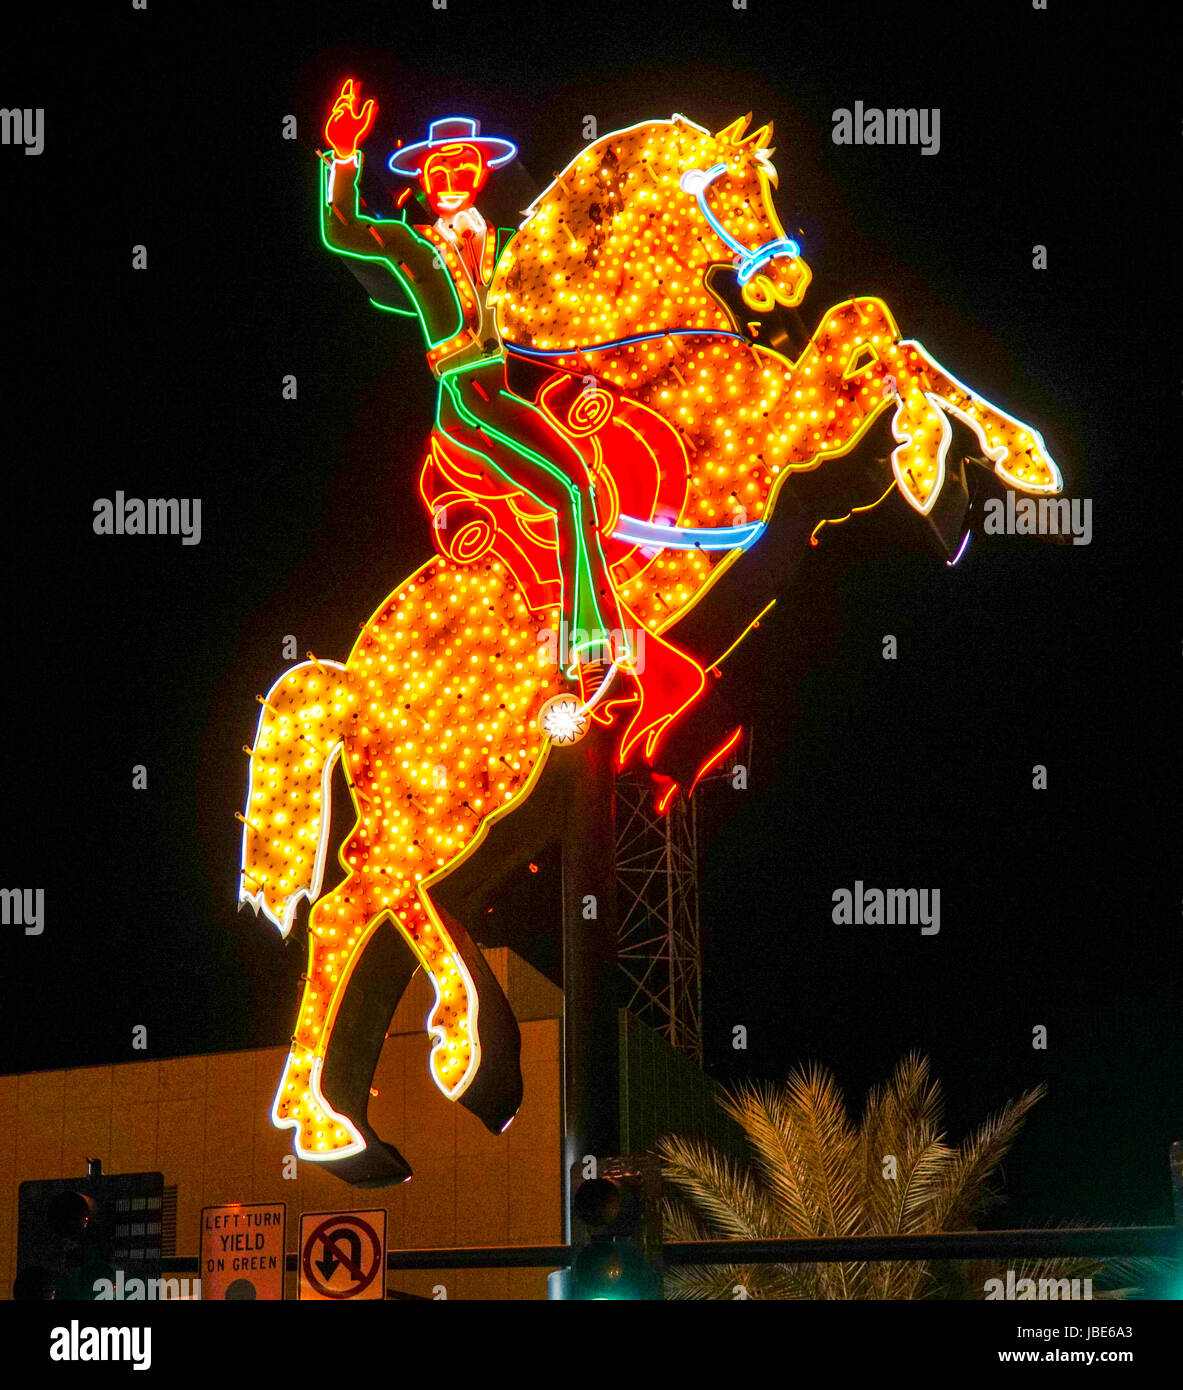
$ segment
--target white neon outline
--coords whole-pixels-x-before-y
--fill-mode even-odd
[[[327,171],[325,199],[326,206],[331,205],[334,199],[336,178],[338,171],[348,168],[352,169],[355,174],[360,171],[359,155],[356,151],[349,159],[343,160],[334,158]]]
[[[952,560],[945,561],[948,568],[956,565],[964,553],[969,543],[972,532],[967,530],[964,537],[957,552]]]
[[[343,740],[337,740],[330,749],[321,773],[321,822],[311,879],[307,887],[297,889],[284,903],[282,917],[277,917],[265,900],[264,885],[252,894],[245,890],[248,840],[248,833],[261,833],[250,821],[254,763],[253,752],[248,767],[247,814],[243,824],[238,905],[250,904],[258,916],[259,911],[278,928],[284,940],[290,933],[300,899],[304,898],[312,905],[320,895],[329,844],[329,824],[331,817],[331,784],[333,771],[343,748]],[[296,671],[318,669],[310,661],[292,667],[277,679],[264,698],[268,701],[283,682]],[[253,748],[257,746],[268,711],[264,704],[261,709]],[[345,664],[325,659],[318,662],[321,668],[330,667],[347,675]]]

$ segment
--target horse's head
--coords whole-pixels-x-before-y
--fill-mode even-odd
[[[754,313],[800,302],[811,277],[795,243],[787,237],[771,201],[777,175],[770,158],[771,125],[745,135],[750,118],[742,118],[715,134],[679,115],[667,120],[646,122],[599,138],[568,165],[530,207],[526,221],[499,262],[490,294],[505,341],[546,352],[608,344],[677,329],[735,331],[735,317],[710,285],[712,266],[734,268],[745,303]]]
[[[714,243],[713,259],[734,265],[745,303],[756,312],[766,312],[776,303],[791,307],[800,304],[812,274],[800,255],[800,246],[786,235],[771,199],[778,180],[771,158],[772,123],[749,134],[750,112],[712,136],[680,118],[674,118],[697,134],[694,163],[680,171],[678,189],[694,201]]]

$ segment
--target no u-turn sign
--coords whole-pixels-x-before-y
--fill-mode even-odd
[[[386,1210],[331,1213],[304,1213],[301,1218],[299,1298],[324,1301],[349,1299],[378,1300],[385,1298],[386,1230]]]

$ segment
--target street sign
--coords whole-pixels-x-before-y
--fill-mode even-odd
[[[299,1298],[323,1301],[349,1299],[385,1299],[386,1231],[386,1210],[379,1210],[332,1213],[304,1213],[301,1218]]]
[[[201,1209],[200,1271],[202,1300],[283,1300],[284,1294],[286,1203],[250,1204],[234,1203]]]

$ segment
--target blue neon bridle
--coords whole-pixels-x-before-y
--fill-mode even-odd
[[[739,257],[738,282],[744,286],[759,269],[773,259],[783,255],[800,256],[799,244],[790,238],[784,237],[767,242],[751,251],[735,239],[707,204],[706,190],[728,167],[721,162],[706,170],[692,169],[682,174],[678,184],[681,190],[695,197],[703,216],[719,237]]]

